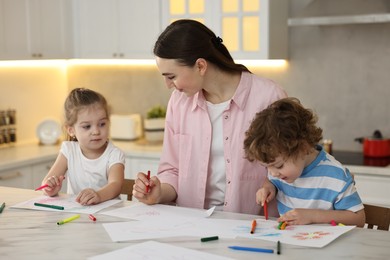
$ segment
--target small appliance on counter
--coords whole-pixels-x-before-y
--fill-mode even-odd
[[[141,137],[142,135],[143,128],[142,127],[142,121],[141,116],[142,115],[138,114],[120,115],[114,114],[110,116],[111,126],[111,131],[110,129],[112,139],[123,140],[135,140]]]

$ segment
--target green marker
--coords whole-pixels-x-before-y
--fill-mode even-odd
[[[2,213],[2,212],[5,207],[5,203],[4,201],[0,207],[0,213]]]
[[[211,237],[207,237],[201,238],[201,242],[206,242],[216,240],[220,239],[219,238],[218,236],[213,236]]]
[[[45,204],[38,203],[34,203],[34,206],[37,206],[49,208],[60,210],[64,210],[64,207],[62,206],[53,205]]]

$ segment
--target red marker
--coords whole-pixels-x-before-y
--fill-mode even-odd
[[[37,191],[45,188],[49,186],[48,184],[45,184],[35,189],[35,191]]]
[[[149,182],[150,179],[150,171],[148,171],[147,178]],[[146,191],[148,194],[149,190],[149,185],[150,185],[149,183],[146,187]]]
[[[267,203],[265,200],[264,204],[263,208],[264,206],[264,211],[265,219],[268,220],[268,214]]]
[[[91,214],[90,213],[89,217],[92,221],[96,221],[96,217]]]

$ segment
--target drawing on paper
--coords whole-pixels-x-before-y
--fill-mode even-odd
[[[324,237],[325,236],[331,235],[333,233],[320,231],[317,231],[313,232],[304,232],[296,233],[298,234],[291,236],[298,239],[299,240],[318,239],[320,239]]]

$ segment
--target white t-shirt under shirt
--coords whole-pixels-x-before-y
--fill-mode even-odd
[[[66,176],[67,180],[67,194],[77,194],[81,191],[87,188],[91,188],[97,190],[104,186],[108,183],[108,172],[111,166],[118,163],[125,165],[125,156],[123,152],[109,141],[103,154],[98,159],[89,159],[84,156],[77,141],[64,141],[61,146],[60,152],[67,158],[68,164],[68,168]]]
[[[208,167],[208,174],[206,187],[205,208],[209,208],[215,206],[217,210],[223,210],[223,206],[225,198],[226,179],[225,164],[224,155],[223,132],[223,123],[222,116],[223,112],[229,104],[230,100],[215,105],[207,101],[208,112],[212,126],[212,137],[210,157],[210,161]]]

